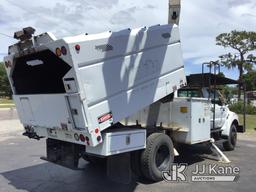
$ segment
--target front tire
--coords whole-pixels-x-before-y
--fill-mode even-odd
[[[155,181],[160,181],[163,179],[162,176],[162,172],[165,171],[170,171],[171,166],[174,160],[174,152],[172,140],[166,135],[162,133],[153,133],[148,137],[146,142],[147,142],[146,148],[143,152],[142,150],[141,159],[141,170],[143,174],[144,177],[150,180]]]
[[[229,135],[227,141],[223,142],[223,147],[226,151],[230,151],[234,150],[237,142],[237,129],[235,124],[232,124],[231,126]]]

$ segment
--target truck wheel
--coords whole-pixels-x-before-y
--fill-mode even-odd
[[[229,135],[227,141],[223,142],[223,147],[226,151],[230,151],[234,150],[236,145],[237,139],[237,129],[235,124],[232,124],[231,126]]]
[[[146,148],[143,152],[142,150],[141,159],[141,169],[144,177],[150,180],[155,181],[159,181],[163,179],[162,176],[162,171],[170,171],[171,165],[173,163],[174,157],[174,152],[172,140],[166,135],[162,133],[152,133],[147,139],[146,144]]]

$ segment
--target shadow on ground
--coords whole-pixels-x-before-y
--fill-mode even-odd
[[[127,185],[113,182],[108,179],[106,175],[105,167],[100,166],[98,167],[87,164],[83,170],[75,171],[68,169],[49,163],[44,163],[37,165],[33,166],[2,173],[0,174],[3,176],[9,181],[9,185],[11,185],[17,189],[31,192],[36,191],[38,192],[43,191],[53,191],[57,192],[59,191],[63,192],[68,191],[117,191],[123,191],[121,192],[130,191],[134,191],[137,185],[135,181]]]
[[[212,151],[210,146],[209,143],[202,143],[204,144],[185,145],[183,145],[179,146],[178,150],[179,152],[179,156],[175,157],[175,163],[179,163],[177,164],[184,163],[190,165],[196,164],[202,162],[206,160],[204,159],[217,160],[218,162],[218,158],[217,154]],[[224,150],[221,142],[215,144],[223,151]]]
[[[43,191],[53,191],[57,192],[59,191],[63,192],[68,191],[105,191],[103,192],[112,191],[121,191],[123,192],[134,191],[139,183],[148,184],[152,184],[151,182],[141,179],[134,177],[131,183],[125,184],[117,183],[108,179],[106,173],[106,165],[94,165],[86,163],[83,170],[74,171],[60,166],[49,163],[43,163],[38,165],[23,168],[1,173],[1,175],[9,181],[9,184],[17,189],[31,192],[36,191],[38,192]],[[181,151],[180,156],[175,159],[176,163],[186,163],[189,165],[199,163],[205,160],[201,155],[211,153],[207,145],[198,145],[193,147],[187,146],[183,146]]]

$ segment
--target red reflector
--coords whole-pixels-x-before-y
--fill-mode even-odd
[[[67,54],[67,50],[63,45],[61,48],[61,52],[64,56],[65,55]]]
[[[85,142],[85,138],[84,135],[80,134],[80,140],[83,142]]]
[[[96,128],[95,131],[96,134],[100,133],[99,132],[99,128]]]
[[[76,52],[77,51],[81,50],[80,49],[80,45],[79,44],[75,45]]]

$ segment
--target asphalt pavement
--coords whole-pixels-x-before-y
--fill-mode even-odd
[[[106,177],[106,166],[97,166],[86,163],[82,170],[75,171],[56,165],[47,162],[40,159],[41,156],[45,156],[46,151],[45,144],[45,140],[36,141],[22,136],[22,127],[17,118],[17,114],[15,109],[11,110],[13,111],[0,109],[0,192],[14,191],[39,192],[81,192],[113,191],[137,191],[148,192],[159,191],[178,192],[219,191],[223,192],[242,191],[246,191],[251,192],[256,190],[256,145],[255,134],[239,135],[239,140],[235,151],[224,152],[231,161],[229,165],[240,167],[239,179],[235,182],[165,182],[165,181],[154,183],[143,180],[135,177],[129,184],[123,184],[112,181]],[[188,163],[188,172],[194,169],[196,165],[211,164],[215,164],[227,166],[227,164],[219,163],[211,159],[211,155],[207,146],[202,145],[192,147],[188,147],[181,152],[180,156],[175,159],[177,163]]]

